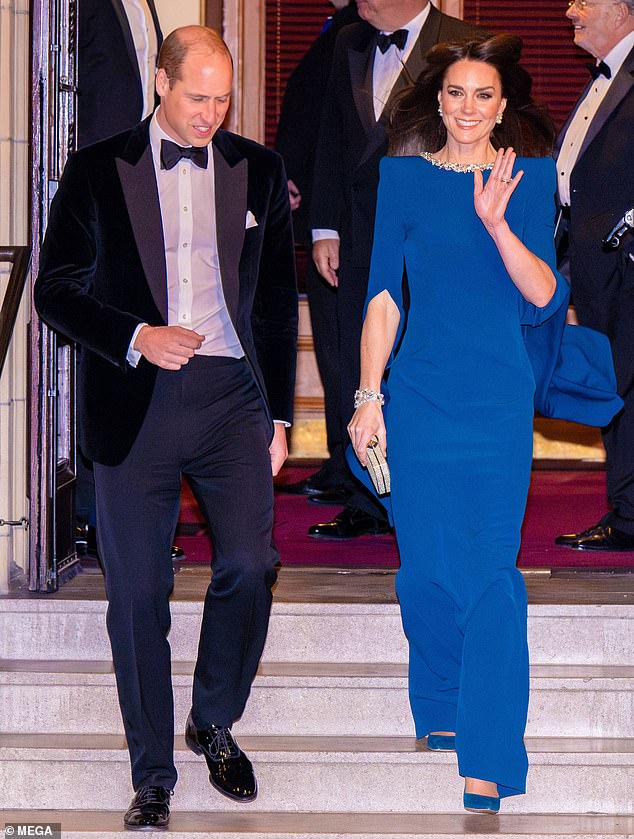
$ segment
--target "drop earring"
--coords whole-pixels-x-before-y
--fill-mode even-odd
[[[438,109],[438,113],[441,118],[443,117],[443,113],[442,106],[443,105],[439,104]]]
[[[503,112],[499,112],[496,117],[496,124],[498,124],[498,125],[502,124],[503,118]]]

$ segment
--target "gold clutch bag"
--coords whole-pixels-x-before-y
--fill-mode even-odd
[[[367,469],[375,489],[379,496],[390,494],[391,489],[389,468],[384,453],[380,447],[377,436],[373,436],[368,443],[367,452]]]

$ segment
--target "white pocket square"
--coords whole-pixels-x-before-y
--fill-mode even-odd
[[[248,229],[252,227],[257,227],[258,223],[255,217],[251,211],[247,210],[245,229]]]

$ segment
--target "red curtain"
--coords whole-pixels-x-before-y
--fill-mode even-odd
[[[565,16],[567,6],[564,0],[531,0],[529,4],[511,0],[464,0],[464,18],[492,32],[508,32],[519,36],[524,40],[523,63],[534,79],[533,94],[548,104],[552,116],[560,128],[570,112],[579,94],[587,82],[588,75],[584,67],[592,58],[573,45],[573,29]]]
[[[267,146],[273,146],[282,100],[287,81],[291,73],[323,28],[328,18],[336,9],[326,0],[266,0],[266,73],[265,114],[265,141]]]

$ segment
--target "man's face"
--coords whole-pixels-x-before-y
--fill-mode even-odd
[[[423,10],[428,4],[429,0],[357,0],[357,5],[359,16],[378,30],[393,31],[407,23]]]
[[[202,147],[210,143],[214,134],[221,125],[229,108],[232,82],[232,66],[228,57],[221,52],[211,53],[192,50],[188,52],[181,68],[181,78],[174,80],[171,87],[165,71],[159,68],[156,78],[156,88],[161,100],[161,106],[157,114],[157,120],[162,129],[181,145]]]
[[[573,3],[566,13],[566,17],[572,22],[574,29],[574,43],[598,59],[603,59],[620,40],[617,23],[621,4],[607,0],[587,0],[585,8],[581,8],[577,3]]]

